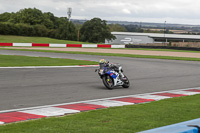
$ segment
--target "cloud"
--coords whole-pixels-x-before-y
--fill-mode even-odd
[[[171,23],[183,23],[200,24],[200,13],[199,15],[200,10],[199,5],[200,5],[200,1],[196,0],[167,0],[163,1],[159,0],[114,0],[116,1],[108,0],[72,0],[42,0],[38,1],[30,0],[0,0],[0,13],[7,12],[15,12],[25,8],[37,8],[45,12],[50,12],[54,13],[54,15],[59,17],[63,16],[67,16],[67,8],[70,7],[72,8],[72,19],[80,18],[85,19],[90,19],[95,17],[99,17],[103,19],[127,21],[143,21],[158,22],[162,22],[166,20]]]
[[[123,9],[122,12],[126,14],[131,14],[131,11],[127,9]]]

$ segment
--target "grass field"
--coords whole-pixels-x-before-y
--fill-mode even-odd
[[[34,120],[26,122],[22,122],[0,126],[1,133],[14,133],[18,132],[29,133],[86,133],[113,133],[111,132],[120,133],[132,133],[141,131],[172,124],[194,119],[200,117],[200,112],[199,114],[200,106],[200,95],[195,95],[193,96],[181,97],[169,99],[143,104],[126,106],[120,107],[116,107],[79,113],[77,114],[60,117],[55,118],[55,117],[39,119],[40,120]]]
[[[62,40],[55,39],[44,37],[32,37],[18,36],[2,35],[0,35],[0,42],[7,43],[51,43],[66,44],[88,44],[88,42],[80,42],[76,41]]]
[[[91,61],[76,60],[70,59],[51,58],[45,57],[35,57],[21,56],[5,55],[0,55],[0,67],[4,67],[23,66],[63,66],[80,65],[91,65],[98,64],[97,62]]]

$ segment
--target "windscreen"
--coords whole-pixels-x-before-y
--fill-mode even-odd
[[[107,65],[105,63],[99,63],[100,69],[102,69]]]

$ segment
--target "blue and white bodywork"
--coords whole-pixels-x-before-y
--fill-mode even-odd
[[[109,76],[110,74],[110,78],[111,76],[114,80],[114,86],[118,86],[123,85],[123,83],[120,79],[119,77],[119,73],[118,73],[114,71],[110,70],[111,71],[106,72]]]
[[[119,64],[114,64],[104,63],[100,63],[100,68],[95,70],[98,70],[98,73],[101,78],[102,79],[105,86],[109,89],[113,88],[115,86],[121,86],[125,88],[128,88],[130,84],[129,85],[129,81],[128,79],[123,73],[122,66]]]

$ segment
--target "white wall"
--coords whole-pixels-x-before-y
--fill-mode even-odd
[[[115,35],[116,39],[112,41],[109,41],[109,43],[106,39],[105,43],[108,44],[141,44],[154,43],[154,39],[147,36],[141,36],[127,35],[118,35],[112,34]]]

